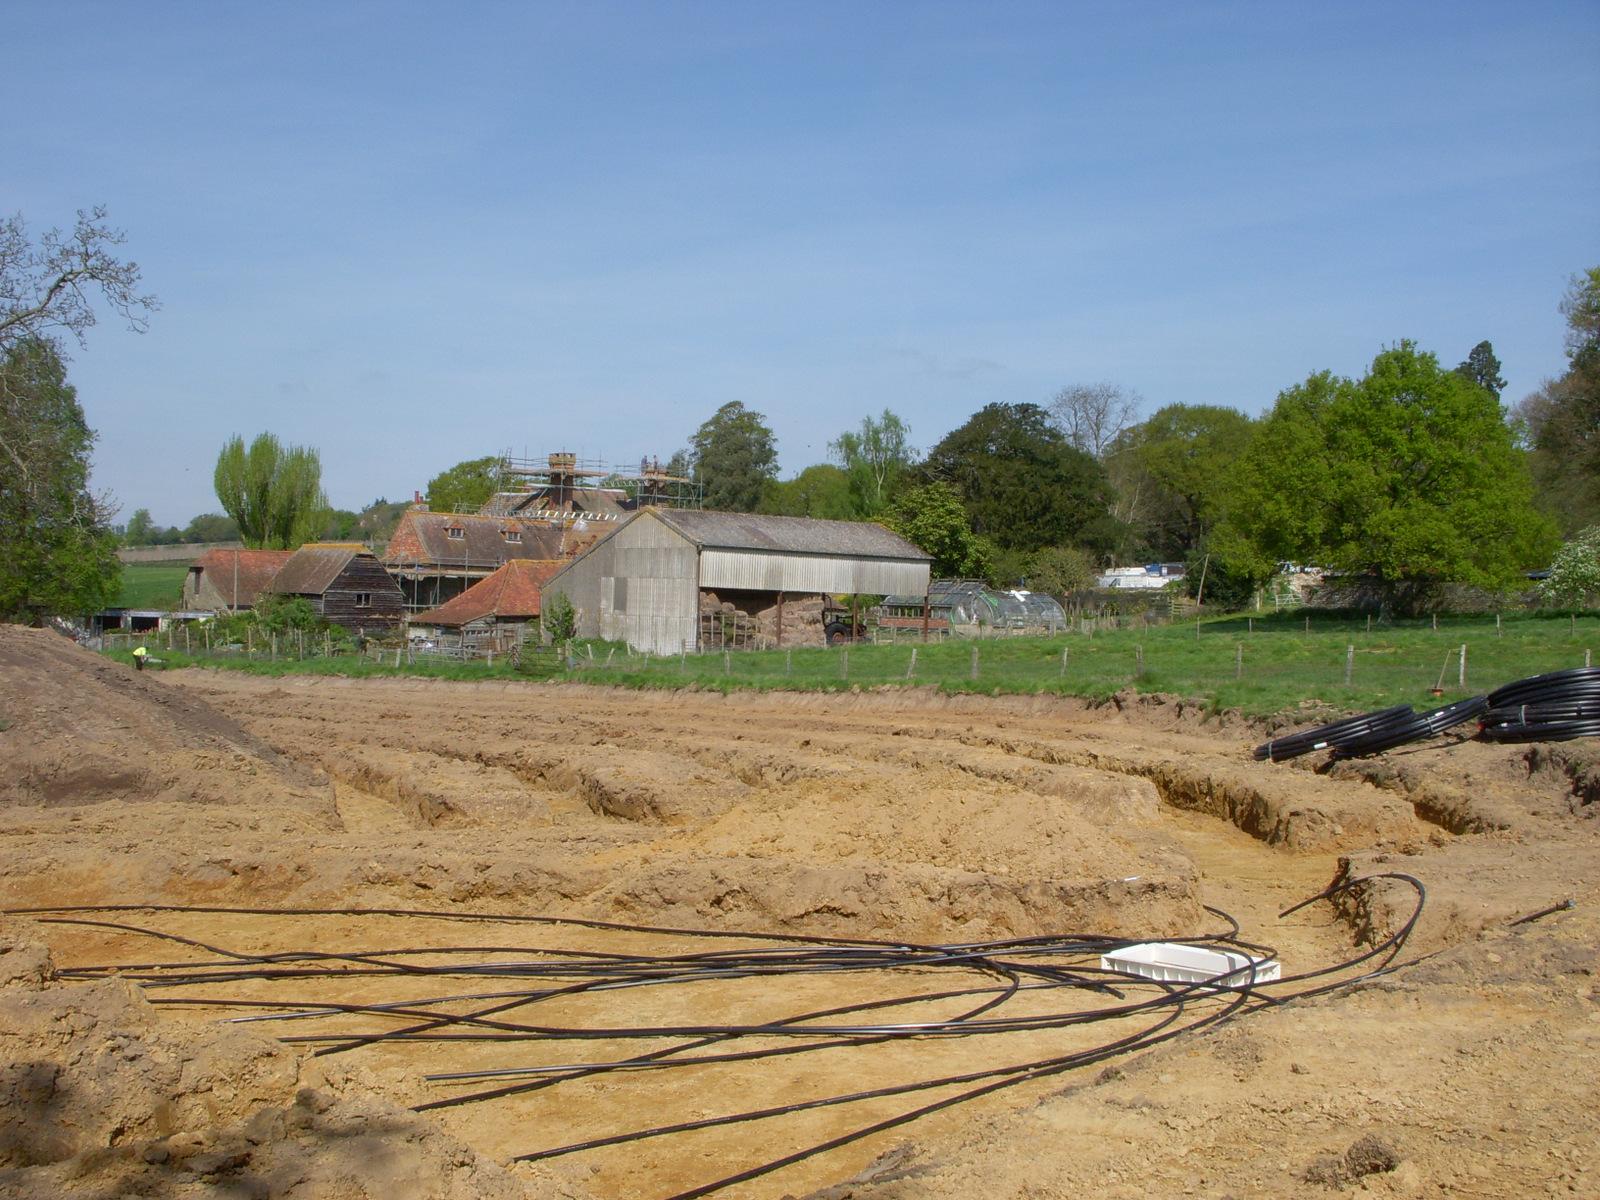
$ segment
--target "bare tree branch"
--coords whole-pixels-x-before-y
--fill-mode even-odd
[[[1096,458],[1102,458],[1115,437],[1133,423],[1143,401],[1137,392],[1123,389],[1120,385],[1104,381],[1088,384],[1069,385],[1058,392],[1048,408],[1053,421],[1072,445]]]
[[[98,322],[93,294],[126,320],[131,331],[143,332],[159,303],[155,296],[140,292],[141,270],[136,262],[120,260],[113,251],[125,241],[123,233],[107,224],[103,205],[78,212],[75,226],[67,235],[56,229],[46,232],[35,246],[28,237],[26,226],[20,214],[0,220],[0,351],[26,338],[55,341],[57,333],[67,332],[82,346],[88,330]]]

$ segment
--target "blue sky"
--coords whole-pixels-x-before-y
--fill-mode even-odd
[[[825,457],[828,440],[887,405],[925,448],[988,402],[1045,402],[1064,384],[1110,379],[1143,394],[1147,412],[1172,402],[1228,404],[1253,414],[1315,369],[1357,375],[1383,346],[1410,337],[1452,366],[1481,338],[1493,340],[1514,401],[1564,367],[1559,300],[1571,273],[1600,262],[1600,4],[1548,4],[371,4],[12,4],[7,14],[0,207],[43,229],[104,202],[164,306],[142,338],[103,320],[70,370],[99,441],[95,482],[167,524],[216,508],[210,469],[225,437],[265,430],[321,449],[329,498],[341,508],[404,497],[461,458],[563,449],[620,463],[670,453],[729,399],[763,413],[776,432],[785,476]]]

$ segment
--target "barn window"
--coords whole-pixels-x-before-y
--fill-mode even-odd
[[[457,526],[448,526],[445,531],[447,538],[454,540],[459,540],[464,538],[464,528]]]
[[[371,606],[371,593],[355,593],[355,607],[364,608]]]
[[[522,540],[521,530],[508,528],[502,531],[505,541],[509,543],[520,543]]]
[[[628,589],[628,581],[626,577],[619,576],[614,579],[613,603],[612,608],[615,613],[627,613]]]

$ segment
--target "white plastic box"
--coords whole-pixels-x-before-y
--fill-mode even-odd
[[[1222,986],[1235,987],[1278,981],[1281,965],[1274,959],[1254,959],[1242,953],[1218,951],[1183,944],[1155,942],[1132,945],[1101,956],[1101,969],[1157,980],[1180,983],[1214,983]]]

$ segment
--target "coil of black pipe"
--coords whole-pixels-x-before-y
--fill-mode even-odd
[[[1280,761],[1294,758],[1312,751],[1336,746],[1345,741],[1365,736],[1373,732],[1413,717],[1415,712],[1410,705],[1400,705],[1347,718],[1306,731],[1270,741],[1256,747],[1252,756],[1258,760]]]
[[[1486,740],[1509,743],[1570,740],[1581,737],[1600,736],[1600,668],[1574,668],[1535,676],[1512,682],[1490,693],[1487,710],[1480,719],[1479,736]]]
[[[1364,736],[1343,740],[1334,747],[1333,758],[1342,759],[1366,756],[1439,735],[1454,727],[1479,717],[1488,709],[1487,697],[1481,695],[1450,703],[1426,712],[1414,714],[1410,719],[1394,723]]]

